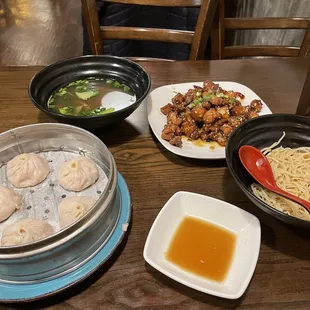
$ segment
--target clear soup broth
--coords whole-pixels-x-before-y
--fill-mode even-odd
[[[114,112],[115,111],[120,110],[132,104],[136,101],[136,96],[130,87],[114,79],[96,78],[87,78],[89,79],[75,81],[68,84],[64,87],[57,89],[51,96],[48,101],[48,108],[53,112],[73,116],[83,116],[102,115]]]

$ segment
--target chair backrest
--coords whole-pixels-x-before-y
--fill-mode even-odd
[[[132,0],[105,0],[105,2],[121,3],[126,4],[171,7],[200,7],[198,18],[195,31],[191,31],[151,28],[143,28],[115,26],[99,26],[98,14],[95,0],[82,0],[82,4],[83,14],[86,25],[92,53],[96,55],[103,54],[103,50],[102,39],[122,39],[139,40],[156,41],[180,43],[186,43],[191,45],[189,60],[204,59],[204,52],[211,29],[213,20],[216,10],[218,4],[218,0]]]
[[[225,18],[225,0],[219,0],[219,3],[212,27],[211,34],[211,55],[212,59],[219,59],[239,57],[270,56],[295,57],[302,56],[306,56],[309,50],[310,40],[310,18],[291,18],[287,17],[283,18]],[[243,45],[239,46],[225,46],[225,34],[227,30],[252,30],[255,29],[306,29],[302,43],[300,47],[292,46],[260,45],[247,46]]]

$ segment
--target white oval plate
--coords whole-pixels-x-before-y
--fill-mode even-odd
[[[147,102],[147,108],[148,120],[154,134],[164,147],[170,151],[178,155],[191,158],[204,159],[225,159],[225,147],[221,147],[216,143],[203,143],[202,146],[196,144],[183,138],[182,140],[183,144],[182,147],[177,147],[172,145],[168,142],[161,138],[161,134],[165,124],[166,124],[166,116],[160,112],[160,108],[164,106],[170,102],[174,95],[174,91],[182,93],[186,93],[193,85],[202,86],[203,82],[192,82],[188,83],[167,85],[157,88],[150,93]],[[260,99],[264,105],[259,115],[273,114],[269,108],[257,94],[244,85],[234,82],[214,82],[219,84],[223,89],[236,91],[244,94],[245,98],[242,103],[242,105],[248,105],[253,99]],[[211,145],[216,147],[214,149],[210,149]]]

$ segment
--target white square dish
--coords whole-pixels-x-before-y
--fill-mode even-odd
[[[147,100],[147,108],[148,120],[154,134],[163,146],[170,151],[178,155],[191,158],[206,159],[225,159],[225,147],[217,146],[212,150],[208,144],[198,145],[185,139],[181,139],[183,143],[182,147],[177,147],[173,145],[161,138],[161,134],[165,124],[167,123],[167,117],[161,113],[160,108],[171,102],[172,97],[174,97],[174,92],[186,93],[193,85],[202,86],[204,82],[192,82],[188,83],[167,85],[157,88],[150,93]],[[217,82],[224,90],[232,90],[244,94],[245,98],[242,102],[242,105],[249,105],[252,100],[257,99],[261,100],[263,104],[262,110],[259,115],[273,114],[270,109],[258,95],[246,86],[239,83],[226,81],[228,82]],[[213,143],[211,147],[215,147]]]
[[[161,210],[155,220],[149,232],[145,245],[143,254],[146,261],[152,266],[167,276],[181,283],[199,291],[224,298],[233,299],[239,298],[245,291],[252,277],[257,263],[260,246],[261,232],[259,220],[251,214],[235,206],[214,198],[198,194],[186,192],[176,192],[168,201]],[[201,277],[182,269],[168,261],[165,256],[177,228],[185,216],[192,216],[212,223],[230,231],[236,234],[236,247],[230,268],[224,281],[220,283]]]

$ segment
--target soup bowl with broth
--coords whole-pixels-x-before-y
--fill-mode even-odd
[[[72,124],[81,127],[90,129],[102,127],[122,120],[129,116],[145,99],[150,89],[151,81],[147,72],[139,65],[127,59],[113,56],[104,55],[100,56],[83,56],[58,62],[48,66],[35,75],[30,82],[28,90],[29,96],[33,104],[42,111],[61,122]]]

